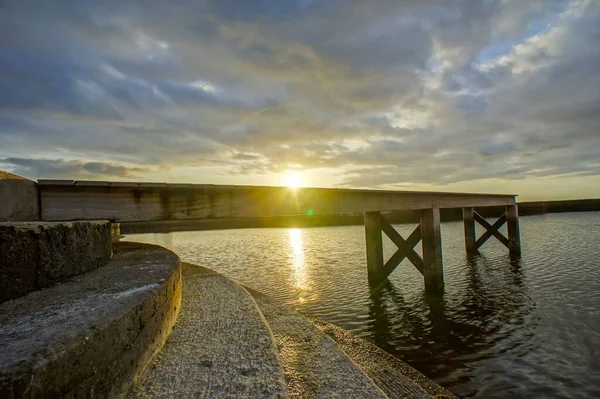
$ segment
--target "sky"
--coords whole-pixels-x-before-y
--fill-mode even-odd
[[[600,0],[175,0],[171,1],[3,0],[0,4],[0,168],[28,177],[227,184],[282,185],[294,174],[305,186],[504,193],[518,194],[520,200],[600,198]]]

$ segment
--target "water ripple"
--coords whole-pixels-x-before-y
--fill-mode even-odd
[[[502,245],[490,239],[476,258],[465,257],[461,222],[442,225],[446,289],[443,298],[433,298],[424,293],[422,276],[408,263],[401,264],[384,285],[373,291],[367,282],[364,231],[361,226],[297,229],[252,229],[133,235],[127,239],[159,244],[175,250],[183,260],[207,266],[266,293],[298,310],[324,319],[367,339],[404,360],[461,396],[470,397],[562,397],[585,398],[600,397],[600,298],[600,212],[527,217],[521,219],[523,254],[522,259],[511,259]],[[411,233],[414,226],[395,226],[404,237]],[[386,240],[383,248],[388,258],[396,248]]]

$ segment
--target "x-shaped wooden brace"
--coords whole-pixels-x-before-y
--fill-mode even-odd
[[[408,258],[411,262],[419,271],[423,275],[424,260],[414,251],[414,247],[421,241],[421,226],[419,225],[410,235],[406,240],[382,217],[381,220],[381,229],[395,244],[398,248],[397,250],[384,265],[382,274],[383,278],[388,277],[405,258]]]
[[[478,249],[492,236],[496,237],[498,240],[508,248],[509,248],[509,242],[507,238],[501,234],[498,230],[506,223],[507,219],[506,212],[492,225],[486,221],[483,217],[476,212],[474,212],[474,219],[482,226],[487,230],[482,236],[478,238],[475,244],[475,249]]]

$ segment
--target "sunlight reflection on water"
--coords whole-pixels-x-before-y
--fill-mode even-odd
[[[292,251],[292,260],[291,265],[292,275],[292,279],[294,286],[298,291],[299,295],[297,299],[300,304],[305,303],[307,294],[309,294],[311,290],[311,286],[307,276],[307,265],[305,264],[303,243],[302,236],[303,234],[301,229],[297,228],[291,228],[289,231],[289,241]]]
[[[521,259],[511,259],[502,245],[494,240],[486,243],[480,255],[470,260],[465,256],[462,223],[446,223],[442,224],[444,267],[446,286],[444,297],[435,299],[424,294],[422,275],[411,265],[404,261],[379,290],[372,291],[367,281],[364,228],[360,226],[314,228],[225,230],[132,235],[127,240],[155,243],[173,249],[186,261],[200,264],[225,274],[242,283],[264,292],[298,310],[322,318],[372,342],[399,357],[461,396],[478,397],[563,397],[600,398],[600,359],[597,355],[600,348],[600,212],[526,217],[521,219],[523,255]],[[415,228],[410,225],[396,225],[397,230],[405,237]],[[390,257],[396,248],[391,242],[384,240],[385,257]]]

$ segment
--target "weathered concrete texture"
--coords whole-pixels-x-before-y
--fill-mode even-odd
[[[107,263],[110,258],[111,248],[110,223],[106,221],[87,221],[85,222],[20,222],[14,223],[10,222],[0,223],[0,303],[10,299],[14,299],[82,273],[99,268]]]
[[[255,302],[244,288],[221,275],[195,265],[183,264],[183,289],[182,312],[173,332],[163,350],[158,356],[139,386],[130,394],[131,398],[169,398],[173,397],[216,398],[287,398],[287,391],[272,336]]]
[[[281,304],[254,290],[249,290],[255,299],[272,331],[280,351],[280,360],[284,369],[290,397],[306,399],[311,398],[331,398],[350,399],[387,398],[386,394],[344,353],[330,337],[319,330],[305,317]]]
[[[121,243],[114,246],[114,257],[106,266],[76,277],[70,280],[0,305],[0,398],[36,398],[83,397],[112,398],[124,395],[164,343],[176,319],[181,299],[181,279],[179,258],[175,254],[160,247],[133,243]]]
[[[308,318],[322,331],[331,337],[338,345],[390,398],[421,398],[452,399],[457,397],[407,364],[374,345],[340,328],[316,318],[310,317]]]
[[[91,181],[54,180],[39,180],[38,187],[40,191],[41,220],[54,220],[108,219],[119,222],[216,218],[236,218],[299,215],[317,215],[413,209],[495,206],[514,205],[515,195],[452,193],[321,188],[300,188],[293,190],[287,187],[213,185]]]
[[[33,181],[27,179],[4,171],[0,171],[0,222],[7,221],[34,221],[40,219],[39,210],[37,184]]]

